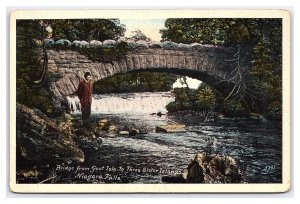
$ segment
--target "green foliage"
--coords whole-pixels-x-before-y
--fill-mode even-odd
[[[170,41],[178,43],[198,43],[237,47],[239,51],[236,55],[232,56],[233,66],[236,76],[235,80],[238,84],[231,93],[228,102],[226,95],[224,98],[226,103],[222,105],[228,110],[247,113],[255,111],[266,114],[270,113],[271,107],[273,103],[281,101],[282,87],[282,23],[282,19],[246,18],[204,18],[200,19],[192,18],[170,18],[165,21],[165,29],[160,30],[162,37],[162,41]]]
[[[147,37],[144,33],[140,32],[142,31],[138,29],[131,32],[132,33],[132,37],[129,39],[132,39],[136,41],[140,40],[147,41],[151,41],[151,39]]]
[[[268,107],[268,110],[270,114],[282,114],[282,107],[281,102],[277,100],[276,102],[276,100],[271,103],[270,104]]]
[[[172,89],[172,85],[176,80],[176,76],[165,73],[151,72],[128,72],[130,73],[117,74],[111,77],[106,78],[98,81],[94,83],[94,94],[115,93],[119,93],[140,92],[147,92],[164,91],[168,91]]]
[[[43,42],[45,38],[50,37],[48,32],[46,31],[46,27],[50,26],[52,29],[52,37],[55,39],[69,39],[67,40],[61,40],[54,49],[78,49],[79,52],[88,56],[93,60],[108,62],[118,59],[127,50],[127,44],[122,42],[112,48],[92,48],[88,49],[84,48],[76,48],[70,46],[70,41],[77,40],[96,40],[103,41],[109,39],[118,39],[119,37],[124,35],[125,29],[118,19],[57,19],[55,20],[18,20],[16,28],[17,32],[16,72],[17,76],[16,83],[16,92],[17,102],[24,104],[29,107],[39,109],[48,115],[54,114],[54,107],[52,103],[52,97],[48,89],[47,75],[42,84],[35,84],[34,81],[39,80],[43,72],[42,68]]]
[[[106,62],[110,62],[115,61],[120,59],[124,56],[128,49],[128,47],[127,43],[122,41],[123,42],[118,43],[115,47],[111,48],[104,48],[98,47],[92,48],[86,49],[88,48],[78,48],[79,52],[87,56],[91,59],[95,61]]]
[[[77,51],[84,55],[88,56],[91,60],[103,62],[111,62],[119,59],[124,55],[127,50],[127,43],[122,41],[115,46],[107,48],[103,47],[94,47],[76,46],[74,45],[70,46],[70,42],[77,40],[82,41],[88,41],[95,40],[100,41],[109,40],[116,40],[123,36],[126,30],[124,25],[120,24],[119,19],[57,19],[53,20],[46,20],[44,22],[52,28],[52,38],[56,39],[60,39],[61,43],[57,42],[50,47],[53,49],[60,50],[69,49]],[[66,39],[68,40],[61,40]]]
[[[58,50],[70,50],[77,51],[82,54],[86,56],[90,59],[94,61],[103,62],[110,62],[119,60],[124,56],[128,49],[128,46],[126,42],[122,41],[118,43],[113,47],[108,48],[102,47],[85,47],[83,46],[81,47],[73,45],[71,46],[65,43],[61,45],[62,44],[59,44],[51,45],[51,49]]]
[[[196,96],[197,96],[196,105],[197,103],[197,108],[202,111],[202,113],[204,121],[207,121],[215,107],[216,103],[216,96],[212,88],[204,84],[201,84],[197,91],[198,92]]]
[[[214,93],[212,88],[202,83],[200,87],[198,88],[197,92],[198,92],[196,96],[197,96],[197,99],[196,104],[197,104],[199,109],[204,110],[211,110],[215,107],[216,103],[216,98],[215,93]]]
[[[117,39],[121,36],[124,36],[124,32],[126,31],[125,26],[120,23],[119,19],[56,19],[54,20],[45,20],[46,23],[52,27],[53,31],[52,37],[58,39],[67,39],[71,41],[78,40],[86,40],[84,41],[96,40],[103,41],[109,39]]]
[[[194,43],[196,42],[205,44],[226,45],[234,45],[244,43],[253,43],[258,42],[259,39],[268,37],[269,35],[271,40],[271,38],[276,36],[281,33],[281,23],[280,19],[258,19],[250,18],[252,19],[242,18],[170,18],[165,21],[165,25],[166,29],[161,29],[160,31],[162,35],[162,41],[171,41],[179,43]],[[276,45],[280,46],[280,42],[276,42]]]
[[[168,40],[179,43],[192,43],[196,42],[206,44],[212,44],[219,45],[228,44],[232,42],[239,42],[246,41],[250,38],[248,28],[240,24],[240,20],[236,19],[205,19],[189,18],[177,19],[167,19],[165,24],[166,29],[160,30],[162,37],[162,41]]]
[[[62,43],[56,43],[48,46],[49,49],[60,50],[71,50],[76,51],[86,56],[90,59],[94,61],[105,62],[110,62],[114,61],[119,60],[123,57],[128,50],[128,46],[127,42],[122,41],[117,43],[113,46],[109,47],[93,46],[77,46],[74,44],[70,44],[72,43],[68,40],[62,40],[58,40]]]
[[[188,96],[186,88],[174,88],[174,90],[172,92],[173,95],[175,95],[175,102],[181,105],[182,106],[188,102]]]
[[[221,106],[220,110],[227,116],[225,117],[240,117],[245,118],[243,117],[248,117],[250,113],[250,111],[248,107],[248,105],[245,100],[237,100],[233,101],[226,101],[219,105]]]
[[[187,110],[201,111],[205,120],[207,120],[210,115],[216,106],[216,102],[217,100],[216,95],[213,89],[207,85],[203,83],[202,83],[197,90],[191,89],[187,87],[183,88],[175,88],[172,92],[175,97],[175,101],[170,103],[166,106],[166,108],[169,112],[173,112]]]
[[[18,20],[16,30],[17,28],[17,36],[16,41],[17,45],[16,52],[16,96],[17,102],[21,103],[28,106],[28,107],[40,109],[43,112],[47,114],[52,114],[53,110],[54,110],[51,98],[47,89],[47,84],[45,83],[38,86],[32,82],[37,80],[41,77],[42,73],[42,64],[41,62],[42,58],[40,58],[42,51],[42,41],[46,34],[42,22],[38,20]]]
[[[282,67],[281,57],[273,57],[272,55],[274,51],[268,43],[264,42],[259,42],[254,48],[254,54],[252,64],[252,68],[250,72],[252,79],[254,88],[258,94],[260,99],[260,112],[266,113],[271,112],[272,108],[268,108],[275,102],[281,101],[282,89],[282,82],[281,65]]]
[[[174,91],[173,89],[172,93],[175,98],[175,101],[170,103],[166,106],[166,109],[169,111],[167,112],[172,112],[188,110],[195,110],[196,106],[195,107],[196,97],[196,90],[192,89],[187,88],[189,87],[186,87],[182,88],[174,88]]]

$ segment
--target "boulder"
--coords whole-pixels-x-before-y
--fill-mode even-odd
[[[106,119],[101,119],[100,118],[99,123],[108,123],[108,120]]]
[[[192,46],[187,44],[179,43],[178,46],[179,49],[182,50],[190,50]]]
[[[92,40],[89,42],[91,48],[92,47],[100,47],[102,44],[102,42],[96,40]]]
[[[106,132],[105,137],[108,137],[113,138],[118,136],[118,134],[116,133],[107,133]]]
[[[133,124],[127,125],[129,124],[126,125],[120,129],[121,131],[125,133],[126,132],[128,132],[130,136],[134,136],[141,133],[141,131],[137,128],[136,128],[135,124]]]
[[[156,132],[172,133],[175,132],[185,132],[186,130],[186,126],[181,124],[173,124],[169,125],[166,125],[156,126]]]
[[[124,135],[125,136],[130,134],[129,131],[121,131],[120,130],[119,135]]]
[[[84,152],[85,153],[93,152],[95,150],[101,149],[100,148],[102,144],[102,139],[100,137],[96,137],[96,135],[91,133],[90,132],[88,138],[87,135],[89,134],[86,134],[79,136],[78,144],[79,146]]]
[[[117,128],[115,125],[111,125],[109,126],[108,127],[108,133],[116,133],[118,129]]]
[[[202,166],[195,160],[189,164],[187,168],[188,170],[187,179],[187,183],[203,183],[204,181],[204,170]]]
[[[136,45],[137,43],[138,47],[143,48],[149,48],[149,43],[146,41],[142,40],[138,40],[137,42],[136,40]]]
[[[70,114],[66,113],[64,114],[64,118],[68,121],[74,121],[74,117]]]
[[[54,43],[56,44],[54,45],[66,46],[67,47],[71,46],[72,43],[68,40],[66,39],[60,39]]]
[[[149,48],[161,48],[161,43],[159,42],[150,42],[149,44]]]
[[[106,124],[104,123],[99,123],[99,127],[102,128],[104,128]]]
[[[109,128],[111,125],[111,121],[110,121],[106,119],[100,119],[98,125],[100,129],[105,130],[109,130]]]
[[[82,41],[76,40],[72,42],[72,46],[73,44],[74,46],[83,48],[84,47],[89,47],[90,44],[86,41]]]
[[[235,161],[232,157],[223,155],[207,155],[203,153],[197,153],[194,160],[188,165],[187,172],[188,170],[187,176],[187,180],[186,178],[187,183],[244,183],[245,180],[237,165]]]
[[[130,127],[130,132],[129,130],[130,135],[135,135],[140,134],[140,131],[137,129],[132,127],[131,129]]]
[[[106,40],[102,42],[102,47],[105,48],[112,48],[116,46],[117,42],[114,40]]]
[[[52,39],[45,39],[44,42],[46,46],[51,46],[55,44],[54,40]]]
[[[68,121],[59,121],[49,118],[40,111],[36,109],[31,109],[21,104],[17,103],[16,110],[16,146],[17,156],[19,160],[28,160],[34,162],[45,163],[70,162],[74,161],[79,162],[84,162],[84,153],[78,148],[73,139],[74,136],[70,130]]]
[[[86,41],[80,41],[79,44],[80,47],[89,47],[89,43]]]
[[[177,49],[178,48],[178,44],[174,42],[170,41],[165,41],[161,43],[161,46],[166,49]]]

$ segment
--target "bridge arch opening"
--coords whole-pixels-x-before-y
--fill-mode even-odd
[[[105,80],[110,79],[117,76],[121,76],[126,73],[130,74],[137,73],[135,74],[142,73],[163,73],[167,75],[173,76],[177,76],[175,78],[174,84],[178,78],[185,77],[199,81],[198,86],[202,83],[206,84],[210,86],[217,91],[220,95],[227,95],[233,86],[233,83],[223,79],[217,76],[209,74],[209,73],[196,70],[189,69],[167,68],[146,68],[148,69],[144,69],[130,70],[126,72],[119,73],[111,75],[108,76],[100,79],[96,79],[94,84],[98,84],[96,83]],[[195,89],[197,89],[196,86]]]
[[[223,86],[219,86],[224,82],[219,82],[219,79],[206,73],[197,72],[190,70],[183,70],[167,68],[163,68],[159,69],[155,68],[156,69],[146,69],[134,70],[123,73],[120,73],[100,79],[94,82],[94,101],[92,105],[92,112],[97,113],[114,113],[130,112],[130,109],[134,109],[135,112],[146,113],[156,113],[160,112],[167,113],[166,105],[175,101],[175,95],[171,92],[177,87],[174,87],[174,83],[180,78],[185,77],[190,77],[191,79],[195,79],[200,80],[199,86],[202,82],[210,86],[214,89]],[[163,77],[167,76],[171,82],[166,89],[154,91],[144,90],[140,90],[136,91],[132,89],[133,90],[127,91],[123,86],[121,90],[111,89],[111,92],[109,87],[113,87],[115,82],[123,79],[117,78],[123,76],[127,74],[134,75],[142,74],[143,73],[150,73],[150,78],[152,74],[158,74],[156,73],[164,74]],[[68,97],[71,112],[76,113],[80,113],[80,107],[78,99]],[[105,91],[98,91],[96,85],[103,81],[106,86],[101,88]],[[122,86],[122,82],[118,84]],[[215,89],[218,91],[221,89]],[[145,93],[147,92],[153,92],[151,93]]]

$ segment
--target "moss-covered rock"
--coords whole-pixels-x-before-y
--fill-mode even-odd
[[[21,104],[17,104],[16,111],[17,116],[16,135],[16,143],[17,155],[18,159],[22,164],[25,161],[31,161],[31,163],[48,164],[52,164],[64,162],[84,162],[84,154],[77,146],[73,140],[73,137],[71,129],[71,124],[69,120],[65,121],[60,121],[48,118],[47,116],[40,111],[36,109],[31,109]]]
[[[187,169],[188,171],[186,181],[188,183],[244,183],[245,180],[241,172],[236,163],[235,159],[229,156],[221,155],[209,155],[202,153],[197,153],[194,160],[189,164]]]

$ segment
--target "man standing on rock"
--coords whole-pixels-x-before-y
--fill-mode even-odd
[[[80,81],[80,82],[77,89],[77,95],[79,98],[81,106],[82,117],[83,125],[87,125],[89,118],[90,118],[91,110],[92,97],[93,87],[92,78],[90,72],[86,72],[84,75],[84,80]]]

